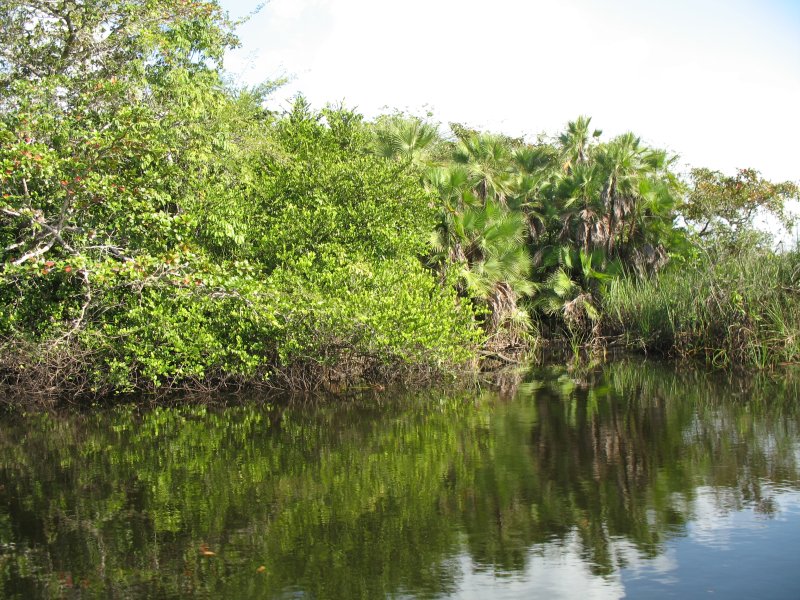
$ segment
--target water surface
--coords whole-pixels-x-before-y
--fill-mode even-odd
[[[754,376],[721,377],[635,361],[622,361],[596,368],[545,367],[503,382],[502,391],[377,393],[345,400],[275,406],[254,400],[229,406],[121,407],[81,411],[14,411],[0,417],[0,598],[21,598],[568,598],[795,598],[800,597],[800,384],[790,372],[772,381]]]

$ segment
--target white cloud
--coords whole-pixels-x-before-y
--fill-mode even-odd
[[[319,8],[325,3],[321,0],[271,0],[268,5],[268,8],[276,18],[287,21],[291,21],[299,19],[308,9]]]
[[[576,534],[572,533],[563,543],[553,543],[533,547],[528,553],[524,571],[499,577],[490,570],[480,569],[467,554],[459,555],[460,576],[458,580],[458,590],[454,596],[462,600],[492,598],[497,600],[523,598],[579,598],[587,600],[615,600],[625,597],[625,590],[618,571],[607,577],[593,574],[581,554],[581,546]]]
[[[776,0],[750,1],[677,0],[670,3],[643,3],[632,0],[611,0],[601,3],[589,0],[541,1],[407,0],[403,3],[368,0],[274,0],[242,31],[243,49],[229,60],[232,70],[253,83],[287,70],[297,76],[283,97],[302,90],[315,105],[343,100],[372,116],[385,106],[412,109],[431,104],[438,119],[459,121],[516,134],[553,133],[578,114],[591,114],[596,125],[612,135],[631,129],[651,143],[679,152],[689,163],[731,171],[737,167],[753,166],[774,179],[800,179],[800,166],[793,149],[800,134],[800,119],[794,118],[800,99],[800,11]],[[252,2],[227,0],[222,3],[238,13]]]

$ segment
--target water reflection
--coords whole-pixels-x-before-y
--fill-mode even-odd
[[[679,372],[655,365],[623,361],[595,369],[571,370],[561,367],[535,370],[512,391],[459,394],[428,393],[389,399],[379,395],[341,403],[271,407],[257,402],[217,409],[209,406],[145,409],[130,406],[95,412],[12,414],[0,420],[0,596],[11,598],[99,597],[352,598],[404,597],[517,598],[535,593],[547,597],[617,598],[625,595],[704,594],[749,576],[741,564],[755,565],[764,577],[762,597],[780,597],[800,585],[792,557],[800,550],[799,383],[789,376],[779,382],[735,377],[720,381],[698,372]]]

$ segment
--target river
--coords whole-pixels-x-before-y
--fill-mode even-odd
[[[366,392],[350,398],[267,402],[257,398],[151,406],[144,403],[54,410],[13,408],[0,415],[0,598],[312,598],[316,599],[431,598],[800,598],[800,374],[788,372],[772,376],[720,374],[631,358],[600,365],[538,367],[505,377],[500,388],[441,389],[410,393]]]

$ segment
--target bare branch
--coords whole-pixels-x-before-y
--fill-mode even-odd
[[[109,254],[115,258],[123,262],[132,262],[134,259],[131,257],[124,254],[124,249],[118,246],[110,245],[94,245],[92,246],[88,246],[84,249],[89,250],[98,250]]]
[[[82,329],[85,322],[87,310],[92,301],[92,293],[89,272],[87,269],[81,269],[79,272],[84,283],[85,289],[85,298],[78,316],[73,322],[72,327],[55,341],[54,345],[70,338],[77,332]]]
[[[56,237],[54,235],[46,244],[35,249],[23,255],[19,258],[11,263],[17,267],[18,266],[33,258],[41,256],[50,250],[56,241]]]

